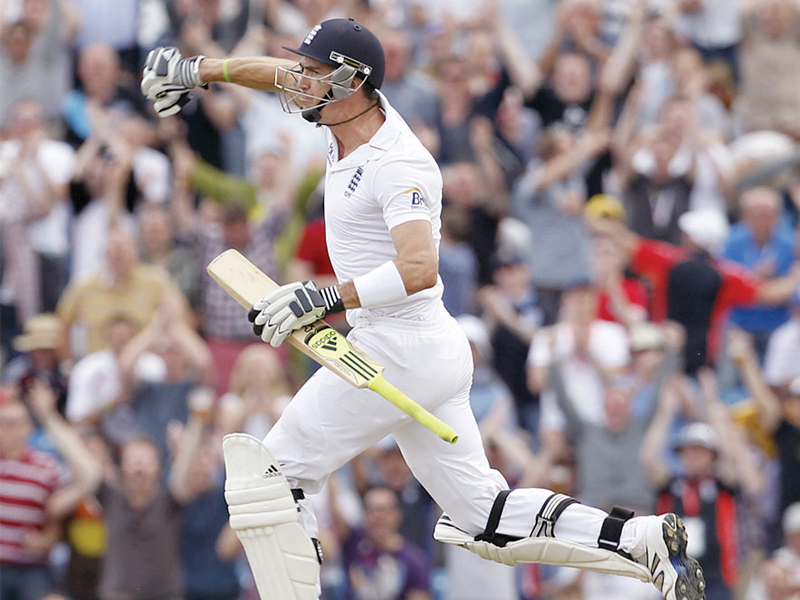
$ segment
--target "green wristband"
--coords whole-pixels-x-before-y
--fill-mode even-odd
[[[230,59],[225,59],[224,63],[223,64],[222,72],[224,80],[229,83],[232,83],[231,79],[229,75],[228,66]]]

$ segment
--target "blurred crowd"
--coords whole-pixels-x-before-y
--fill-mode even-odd
[[[221,84],[200,88],[178,116],[158,120],[137,89],[142,60],[153,46],[176,45],[185,56],[291,55],[285,51],[323,19],[348,15],[369,26],[383,42],[387,63],[383,92],[441,164],[444,182],[440,266],[447,308],[457,316],[473,347],[475,371],[471,402],[492,464],[515,486],[546,486],[606,510],[621,504],[642,513],[674,511],[684,516],[692,553],[704,567],[710,600],[800,600],[800,0],[46,0],[1,0],[0,15],[0,581],[3,600],[249,600],[258,597],[224,504],[221,437],[236,430],[263,437],[315,365],[293,351],[258,343],[241,307],[206,275],[203,267],[222,250],[233,247],[278,281],[335,279],[326,251],[322,187],[326,150],[320,130],[283,112],[275,95]],[[538,565],[507,568],[431,540],[438,509],[412,476],[391,437],[339,470],[315,499],[324,554],[323,600],[649,600],[657,592],[634,580]]]

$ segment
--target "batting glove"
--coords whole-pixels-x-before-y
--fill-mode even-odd
[[[257,301],[248,314],[248,318],[254,325],[254,332],[264,341],[277,348],[287,339],[292,332],[323,318],[327,315],[343,311],[344,305],[337,286],[332,286],[318,290],[313,281],[304,281],[284,285]]]
[[[154,102],[154,107],[159,117],[166,117],[176,114],[190,99],[190,90],[197,86],[203,85],[199,75],[199,65],[204,56],[200,55],[185,59],[181,55],[177,47],[159,47],[150,52],[145,62],[141,84],[141,91],[146,97]]]

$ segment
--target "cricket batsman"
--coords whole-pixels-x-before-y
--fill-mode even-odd
[[[697,562],[686,554],[687,534],[677,515],[633,517],[631,511],[616,507],[610,514],[546,489],[511,489],[501,474],[489,466],[469,401],[473,367],[468,340],[442,303],[443,285],[438,273],[443,180],[437,163],[381,92],[386,60],[378,38],[364,26],[350,19],[331,19],[315,25],[293,52],[298,61],[269,57],[183,58],[176,47],[155,48],[147,58],[140,87],[162,118],[176,113],[186,104],[194,87],[217,81],[279,93],[285,111],[296,114],[323,129],[329,143],[324,193],[327,246],[339,284],[319,289],[310,281],[285,284],[257,301],[248,315],[261,339],[278,348],[292,332],[330,314],[344,311],[352,329],[347,338],[385,366],[386,378],[401,382],[405,392],[460,434],[458,444],[447,445],[389,402],[378,402],[369,390],[355,388],[328,370],[320,369],[301,387],[263,442],[239,433],[223,441],[230,522],[244,546],[262,600],[312,600],[319,595],[317,527],[308,496],[318,493],[331,473],[391,433],[415,476],[445,512],[433,532],[436,540],[461,546],[485,558],[511,565],[535,562],[597,570],[653,582],[667,600],[705,599],[703,574]]]

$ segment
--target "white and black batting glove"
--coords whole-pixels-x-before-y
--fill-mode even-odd
[[[199,75],[199,65],[204,56],[200,55],[184,59],[175,46],[155,48],[149,53],[145,62],[141,84],[141,91],[146,97],[154,102],[154,107],[159,117],[166,117],[176,114],[190,99],[190,92],[194,87],[203,85]]]
[[[330,314],[341,312],[345,310],[337,285],[317,290],[314,281],[304,281],[284,285],[257,301],[248,314],[248,318],[254,325],[254,332],[264,341],[277,348],[287,339],[292,332],[316,321]]]

